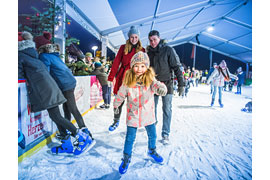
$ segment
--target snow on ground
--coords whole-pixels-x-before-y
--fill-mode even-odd
[[[112,107],[108,110],[95,109],[84,116],[86,123],[96,140],[96,144],[91,150],[81,157],[64,157],[52,156],[47,153],[52,144],[45,147],[37,153],[26,159],[18,165],[18,173],[19,179],[28,180],[36,180],[71,179],[76,180],[105,179],[109,180],[118,179],[131,179],[138,180],[145,179],[149,180],[160,179],[173,180],[178,179],[185,180],[204,179],[215,180],[220,179],[224,180],[229,179],[252,179],[252,114],[240,111],[251,98],[252,87],[242,87],[243,95],[237,95],[232,92],[223,92],[223,98],[224,108],[218,107],[217,96],[214,107],[210,107],[211,96],[210,93],[210,87],[205,85],[199,85],[199,87],[191,87],[187,98],[184,98],[175,96],[173,100],[173,112],[170,138],[171,144],[166,146],[160,144],[162,123],[161,98],[158,106],[157,143],[157,152],[163,156],[165,164],[161,165],[153,162],[147,157],[147,135],[144,128],[138,129],[130,166],[126,174],[121,176],[118,172],[118,168],[121,162],[125,137],[126,127],[125,122],[126,108],[123,108],[120,125],[116,131],[112,133],[108,133],[108,127],[112,123],[113,115]]]

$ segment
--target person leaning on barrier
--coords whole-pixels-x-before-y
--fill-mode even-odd
[[[35,48],[35,44],[32,35],[28,32],[19,32],[18,37],[18,79],[26,79],[27,91],[30,103],[31,111],[36,112],[47,110],[50,118],[57,126],[62,128],[62,129],[70,131],[72,136],[73,136],[77,139],[72,143],[71,140],[70,135],[66,135],[61,141],[63,143],[59,146],[54,147],[50,150],[54,154],[68,153],[78,155],[85,151],[89,150],[90,144],[94,145],[93,142],[88,134],[85,134],[82,130],[78,129],[69,121],[61,115],[58,105],[62,104],[66,102],[66,100],[54,79],[51,76],[47,70],[47,68],[38,58],[38,54]]]

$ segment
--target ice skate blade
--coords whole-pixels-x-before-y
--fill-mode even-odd
[[[78,157],[83,155],[91,149],[96,143],[96,141],[94,140],[92,140],[92,143],[86,147],[82,153],[78,155],[73,155]]]

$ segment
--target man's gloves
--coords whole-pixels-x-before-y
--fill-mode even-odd
[[[157,93],[161,96],[165,96],[167,94],[167,90],[168,89],[164,88],[161,87],[157,89]]]

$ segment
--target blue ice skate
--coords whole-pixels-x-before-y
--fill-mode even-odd
[[[222,109],[224,106],[220,100],[219,99],[219,104]]]
[[[163,158],[157,153],[155,149],[149,149],[148,153],[148,157],[149,156],[156,162],[162,164],[163,162]]]
[[[212,99],[211,103],[211,107],[215,106],[214,105],[214,99]]]
[[[132,157],[127,154],[124,154],[124,157],[122,158],[122,162],[119,168],[119,173],[121,174],[125,174],[127,170],[130,163],[131,158]]]
[[[110,125],[109,130],[110,131],[114,131],[119,125],[119,119],[114,119],[114,121],[112,125]]]
[[[53,154],[72,154],[73,152],[73,146],[71,140],[70,135],[68,135],[60,141],[63,143],[59,146],[58,146],[51,148],[52,155]]]
[[[18,145],[23,149],[25,149],[25,138],[24,134],[20,131],[18,129]]]
[[[89,135],[85,133],[81,130],[80,129],[76,135],[76,141],[74,143],[75,149],[73,153],[75,155],[80,155],[87,152],[88,151],[95,145],[95,141],[93,140],[92,139]]]
[[[89,128],[84,127],[80,129],[82,130],[82,131],[90,136],[93,141],[95,139],[93,138],[91,132],[87,129]]]
[[[66,129],[66,135],[59,133],[56,134],[56,138],[60,141],[66,138],[67,135],[71,135],[71,132],[70,131]]]

